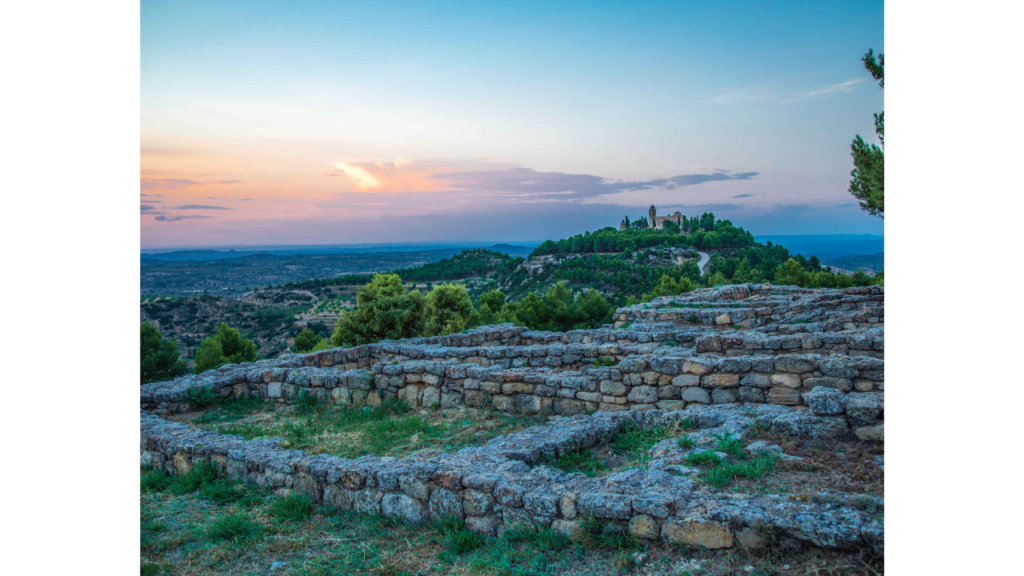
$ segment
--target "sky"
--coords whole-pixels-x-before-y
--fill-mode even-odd
[[[883,2],[448,2],[204,2],[143,0],[141,7],[141,246],[147,248],[187,246],[532,241],[560,238],[642,217],[653,203],[661,214],[711,212],[757,234],[883,234],[882,220],[862,212],[849,192],[850,142],[858,134],[875,143],[872,114],[883,110],[883,93],[859,60],[869,48],[883,53]]]

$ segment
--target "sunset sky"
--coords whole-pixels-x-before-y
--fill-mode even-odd
[[[142,0],[141,247],[438,242],[540,241],[618,224],[624,215],[639,217],[654,203],[661,213],[710,211],[758,234],[883,233],[882,221],[862,212],[848,192],[851,141],[857,133],[874,143],[872,113],[883,110],[883,93],[858,61],[868,47],[883,53],[883,2],[514,2],[158,2]]]

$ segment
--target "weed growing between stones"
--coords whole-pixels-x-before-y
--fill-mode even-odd
[[[625,421],[620,432],[614,436],[609,445],[612,451],[626,458],[627,462],[626,467],[636,467],[644,470],[650,458],[649,449],[661,441],[678,435],[680,431],[692,429],[694,424],[688,419],[684,419],[674,424],[667,426],[657,426],[645,429],[631,421]]]
[[[612,357],[603,356],[595,359],[594,366],[598,368],[602,367],[606,367],[615,366],[617,363],[616,359]]]
[[[581,472],[591,477],[600,476],[607,472],[607,468],[604,462],[595,456],[595,453],[589,449],[584,449],[577,452],[564,454],[555,461],[554,466],[566,472]]]
[[[718,451],[723,452],[737,458],[741,459],[746,457],[741,439],[733,438],[726,434],[718,438],[718,442],[717,447]]]
[[[695,446],[695,442],[691,435],[688,434],[678,438],[677,442],[678,446],[682,449],[691,449]]]
[[[697,478],[717,488],[724,488],[735,479],[742,478],[755,480],[769,474],[774,470],[777,459],[774,455],[763,454],[750,458],[743,450],[741,441],[724,436],[719,438],[717,449],[740,461],[730,462],[715,452],[708,450],[692,452],[686,456],[686,461],[690,464],[708,469]]]

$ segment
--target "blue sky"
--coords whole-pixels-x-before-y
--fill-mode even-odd
[[[645,214],[647,205],[692,214],[708,209],[759,234],[882,233],[882,221],[860,212],[848,192],[850,140],[858,133],[874,141],[872,114],[883,109],[883,94],[858,61],[868,47],[883,53],[883,3],[720,2],[716,3],[482,3],[154,2],[142,1],[142,140],[143,246],[437,241],[534,240],[561,237]]]

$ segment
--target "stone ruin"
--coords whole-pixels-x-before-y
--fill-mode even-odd
[[[803,438],[882,440],[884,432],[884,289],[876,286],[838,290],[749,284],[706,289],[616,310],[614,327],[564,332],[534,331],[508,324],[481,327],[461,334],[390,341],[235,365],[140,387],[142,464],[180,475],[203,461],[231,480],[250,483],[282,494],[301,493],[324,505],[418,523],[446,515],[458,516],[474,532],[498,535],[509,526],[546,527],[571,534],[586,516],[641,538],[713,548],[762,546],[768,533],[825,548],[883,550],[882,498],[828,491],[811,495],[739,493],[711,488],[692,479],[696,470],[683,465],[688,451],[711,448],[720,436],[743,439],[752,427]],[[159,415],[188,410],[187,395],[192,388],[209,388],[221,397],[258,396],[289,404],[305,393],[324,401],[359,407],[399,400],[413,407],[487,407],[507,413],[549,413],[551,422],[446,455],[402,458],[367,456],[351,459],[284,449],[281,439],[246,440],[164,420]],[[561,455],[606,444],[627,425],[648,428],[685,420],[694,427],[695,448],[684,451],[673,438],[653,446],[646,469],[632,469],[597,478],[559,470],[548,465]]]

